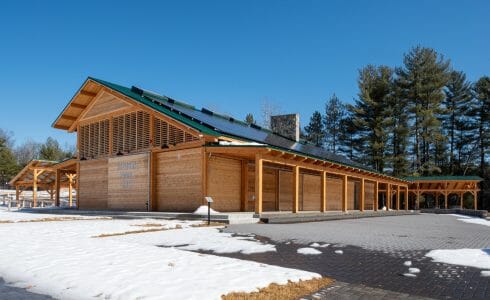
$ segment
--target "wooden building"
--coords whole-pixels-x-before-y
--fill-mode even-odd
[[[434,200],[431,205],[435,208],[442,208],[447,209],[452,207],[465,208],[463,199],[466,193],[471,193],[473,200],[473,207],[471,208],[477,209],[478,200],[479,184],[483,179],[477,176],[428,176],[424,177],[410,177],[404,178],[411,182],[409,186],[409,197],[410,207],[419,208],[420,206],[420,198],[423,196],[432,196]],[[451,198],[457,201],[453,205],[449,204]]]
[[[223,212],[254,211],[258,213],[269,211],[321,211],[376,210],[384,206],[393,209],[408,209],[409,180],[385,175],[302,141],[286,132],[299,132],[293,128],[283,132],[273,132],[254,125],[248,125],[231,117],[220,115],[206,109],[197,109],[190,105],[135,87],[126,87],[89,77],[74,96],[53,124],[55,128],[77,133],[78,158],[76,163],[78,191],[77,203],[80,209],[140,210],[161,211],[192,211],[203,204],[205,195],[214,198],[213,208]],[[291,122],[292,126],[298,126],[298,120]]]

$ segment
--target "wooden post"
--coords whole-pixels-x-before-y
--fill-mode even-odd
[[[377,180],[374,185],[374,197],[373,206],[374,211],[377,211],[379,206],[379,183]]]
[[[76,167],[77,180],[76,181],[76,199],[77,209],[81,208],[80,207],[80,196],[79,191],[80,191],[79,187],[80,179],[80,164],[81,163],[77,162]]]
[[[448,192],[446,191],[444,192],[445,200],[445,209],[448,209]]]
[[[298,165],[294,165],[293,167],[292,186],[293,184],[292,192],[293,190],[292,197],[292,212],[296,214],[299,210],[299,177],[300,169]]]
[[[247,211],[248,193],[248,161],[244,160],[241,163],[241,211]]]
[[[387,210],[391,209],[392,194],[391,191],[391,185],[392,184],[388,183],[385,185],[387,186],[386,197],[386,208]]]
[[[347,212],[348,200],[347,201],[348,193],[348,179],[347,175],[342,175],[342,210],[343,212]]]
[[[365,208],[365,179],[363,178],[361,178],[360,199],[360,211],[363,212]]]
[[[474,198],[474,210],[477,210],[477,202],[478,192],[476,191],[473,192]]]
[[[256,154],[255,159],[255,213],[259,214],[262,213],[263,205],[262,207],[263,188],[263,160],[261,154]]]
[[[400,210],[400,186],[398,185],[396,189],[396,210]]]
[[[322,179],[321,186],[321,212],[326,212],[327,208],[326,209],[327,201],[327,191],[326,186],[327,174],[324,170],[321,175],[321,181]]]
[[[408,185],[405,190],[405,210],[407,210],[408,212],[409,206],[409,194]]]
[[[463,209],[463,205],[464,193],[460,193],[460,208]]]
[[[73,174],[67,174],[67,175],[69,182],[69,207],[72,207],[73,201],[72,190],[73,192]]]
[[[15,186],[16,190],[16,206],[19,207],[20,205],[20,195],[19,186],[17,185]]]
[[[419,210],[420,208],[420,193],[418,190],[416,193],[416,209]]]
[[[60,205],[60,198],[61,174],[61,170],[57,169],[56,171],[55,184],[55,206],[59,207]]]
[[[206,151],[204,150],[207,148],[203,147],[202,150],[202,195],[201,200],[203,205],[207,205],[205,200],[204,197],[208,196],[207,193],[207,185],[208,159],[208,155]]]
[[[33,180],[32,195],[33,203],[32,201],[33,207],[35,207],[37,206],[37,184],[38,176],[39,174],[37,169],[34,169],[33,172]]]

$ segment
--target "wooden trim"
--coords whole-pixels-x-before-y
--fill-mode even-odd
[[[377,181],[375,181],[374,186],[374,193],[373,210],[376,211],[378,210],[379,204],[379,182]]]
[[[204,197],[209,196],[207,195],[208,179],[208,155],[205,150],[205,148],[202,148],[201,153],[202,151],[202,195],[201,200],[202,204],[206,204],[205,203]]]
[[[327,181],[326,183],[327,178],[327,174],[325,171],[321,173],[321,212],[326,212],[327,208]]]
[[[292,213],[297,213],[299,210],[299,180],[300,170],[299,166],[295,165],[297,166],[293,166],[292,186]]]
[[[348,177],[347,175],[343,175],[342,178],[342,210],[343,212],[347,212],[348,202]]]
[[[361,178],[361,182],[360,199],[360,210],[362,213],[365,209],[365,182],[364,178]]]
[[[262,213],[263,209],[263,160],[261,154],[257,154],[255,158],[255,213],[259,214]]]

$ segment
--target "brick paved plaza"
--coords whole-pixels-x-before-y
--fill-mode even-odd
[[[423,214],[410,216],[372,218],[309,223],[272,225],[254,224],[229,226],[225,231],[240,234],[253,233],[268,242],[276,244],[278,253],[265,253],[252,255],[232,254],[228,256],[317,272],[335,279],[339,282],[334,286],[311,295],[311,299],[398,299],[426,297],[440,299],[490,299],[490,277],[480,276],[481,269],[433,262],[431,258],[425,257],[426,252],[435,249],[454,249],[465,248],[484,249],[490,247],[490,227],[476,224],[469,224],[458,220],[458,216]],[[299,255],[296,249],[315,243],[330,243],[328,247],[318,249],[323,253],[319,255]],[[404,266],[404,261],[412,261],[412,267],[420,269],[420,273],[413,277],[405,277],[408,267]],[[343,254],[334,253],[341,248]]]

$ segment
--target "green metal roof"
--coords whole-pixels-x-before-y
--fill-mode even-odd
[[[482,177],[476,176],[407,176],[409,177],[404,177],[405,180],[412,181],[466,181],[483,181]]]
[[[371,172],[376,174],[380,174],[398,180],[407,181],[406,179],[394,177],[377,171],[361,165],[352,161],[348,161],[342,157],[342,159],[337,160],[335,155],[332,157],[325,157],[312,153],[305,152],[287,148],[248,138],[230,131],[224,132],[219,128],[215,128],[203,122],[198,118],[190,117],[171,107],[161,105],[162,100],[166,102],[170,102],[174,105],[196,112],[202,112],[191,105],[174,100],[162,95],[155,94],[144,90],[138,91],[138,88],[130,88],[92,77],[88,77],[84,84],[89,80],[99,83],[157,111],[171,118],[175,119],[188,126],[204,134],[215,136],[224,136],[239,139],[248,142],[255,142],[264,143],[266,147],[291,153],[303,155],[312,158],[326,161]],[[250,128],[247,124],[242,121],[233,119],[232,123],[238,126],[246,128]],[[269,130],[257,126],[254,130],[272,135],[276,135]],[[230,117],[212,113],[212,117],[225,120],[229,120]],[[298,144],[313,146],[301,140]]]

